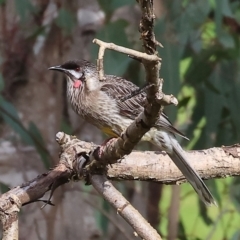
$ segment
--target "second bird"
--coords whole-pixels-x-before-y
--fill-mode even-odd
[[[111,75],[105,75],[105,79],[100,81],[96,66],[85,60],[72,60],[58,66],[51,67],[48,69],[62,72],[66,75],[67,83],[67,96],[74,110],[84,119],[88,122],[94,125],[110,136],[116,137],[121,135],[121,134],[143,110],[143,106],[146,98],[146,94],[142,93],[124,101],[120,100],[125,96],[130,94],[139,88],[131,82],[119,77]],[[166,115],[161,114],[154,127],[142,137],[142,141],[148,141],[155,145],[161,150],[165,151],[184,175],[197,193],[202,201],[207,205],[216,204],[214,199],[207,187],[196,171],[191,166],[187,160],[184,151],[175,138],[176,134],[183,137],[185,136],[172,126]]]

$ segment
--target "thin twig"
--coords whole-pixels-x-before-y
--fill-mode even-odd
[[[147,61],[157,61],[161,62],[161,58],[160,58],[156,55],[151,55],[141,52],[131,49],[120,46],[117,45],[113,43],[109,43],[102,41],[98,39],[94,39],[93,42],[94,43],[98,45],[105,50],[106,49],[112,50],[128,55],[134,56]],[[101,52],[100,57],[104,57],[103,56],[104,51],[102,49]]]

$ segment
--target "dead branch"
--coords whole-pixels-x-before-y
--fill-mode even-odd
[[[158,52],[156,50],[157,44],[153,30],[154,24],[153,4],[153,0],[148,1],[144,0],[139,0],[138,2],[142,11],[142,19],[140,23],[140,32],[146,54],[131,50],[111,44],[105,43],[96,39],[93,41],[100,46],[97,64],[100,80],[104,80],[103,60],[105,51],[108,47],[114,51],[114,48],[124,52],[136,58],[141,60],[145,68],[146,76],[146,80],[149,85],[153,85],[147,91],[146,103],[144,107],[144,111],[135,119],[121,135],[120,137],[113,139],[94,151],[90,155],[90,163],[84,168],[90,176],[91,180],[95,179],[93,172],[96,168],[100,168],[117,162],[117,160],[130,153],[131,153],[136,144],[140,141],[144,134],[148,132],[158,119],[164,105],[175,102],[173,97],[167,98],[165,96],[162,92],[162,85],[163,81],[159,77],[159,72],[161,65],[161,60],[158,56]],[[129,210],[131,207],[131,214],[123,216],[128,223],[134,228],[139,236],[144,239],[162,239],[153,228],[129,205]],[[115,202],[109,196],[105,195],[106,191],[99,191],[112,205],[116,207]],[[148,231],[141,231],[142,228]],[[97,188],[98,185],[92,184]],[[168,100],[168,103],[163,101]]]
[[[57,133],[57,139],[62,149],[59,164],[50,171],[41,175],[30,181],[12,189],[0,196],[0,221],[7,227],[18,223],[15,217],[22,206],[36,201],[43,196],[48,190],[53,191],[59,186],[66,183],[72,179],[81,179],[82,175],[81,160],[83,153],[87,156],[89,152],[96,148],[96,145],[79,140],[75,137],[62,133]],[[120,161],[107,169],[107,174],[108,178],[119,180],[142,180],[155,181],[170,184],[179,184],[186,180],[181,173],[166,154],[159,152],[152,152],[148,151],[144,152],[134,151],[129,155],[124,157]],[[192,165],[204,179],[221,178],[229,176],[240,176],[240,144],[227,147],[215,148],[197,151],[191,151],[187,153]],[[8,227],[8,233],[11,234]],[[91,179],[95,178],[92,175]],[[93,184],[96,184],[93,180]]]
[[[152,181],[159,182],[163,184],[180,184],[186,181],[184,176],[171,160],[166,153],[157,151],[134,151],[123,157],[115,164],[108,166],[106,174],[108,178],[116,180],[131,180]],[[226,146],[201,150],[197,150],[186,152],[188,158],[192,165],[203,179],[223,178],[231,176],[240,176],[240,145],[236,144],[236,145],[226,147]],[[65,158],[67,165],[74,169],[75,173],[79,171],[79,159],[75,157],[84,153],[88,156],[90,152],[97,147],[96,145],[79,140],[76,138],[61,132],[57,134],[61,145],[63,153],[61,159]]]
[[[101,80],[104,75],[103,66],[103,60],[105,49],[110,49],[122,52],[142,60],[146,73],[146,79],[148,84],[153,85],[147,91],[147,96],[146,103],[144,107],[144,110],[126,130],[122,133],[121,137],[113,139],[96,151],[93,152],[90,157],[91,163],[86,168],[89,172],[96,166],[116,163],[118,159],[130,153],[146,132],[148,132],[155,123],[159,116],[162,110],[162,106],[171,103],[176,103],[172,96],[169,98],[162,93],[162,79],[159,78],[159,72],[161,65],[161,60],[158,56],[156,49],[156,43],[153,31],[154,18],[152,1],[139,1],[142,11],[142,19],[140,26],[141,37],[144,43],[145,53],[140,52],[118,46],[111,43],[106,43],[97,39],[93,41],[100,46],[98,64],[99,76]],[[155,51],[150,51],[149,45]],[[145,25],[146,20],[152,19]]]
[[[111,183],[104,175],[92,175],[91,177],[91,181],[95,189],[114,207],[119,215],[121,215],[133,228],[137,234],[138,235],[143,239],[150,240],[154,239],[155,240],[160,240],[161,238],[158,234],[156,230],[153,228],[151,226],[142,216],[123,196]]]

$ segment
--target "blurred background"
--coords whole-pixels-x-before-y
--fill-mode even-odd
[[[100,143],[106,138],[102,133],[79,118],[71,109],[66,99],[66,82],[61,74],[48,71],[48,67],[60,64],[70,59],[81,58],[96,62],[98,48],[91,43],[94,38],[142,51],[142,45],[138,29],[141,12],[135,0],[90,0],[86,1],[82,0],[0,0],[0,175],[1,191],[5,192],[10,188],[32,179],[57,164],[59,148],[55,140],[55,134],[60,131],[76,135],[82,140]],[[229,145],[240,142],[240,0],[154,0],[156,19],[155,32],[157,40],[163,44],[164,48],[159,48],[159,55],[163,60],[160,75],[164,80],[164,92],[177,96],[179,100],[179,107],[167,107],[165,111],[174,125],[192,140],[180,142],[187,149],[201,149],[224,145]],[[166,186],[151,182],[115,182],[116,186],[123,194],[147,219],[160,233],[164,239],[240,239],[240,181],[238,177],[206,181],[218,202],[219,207],[207,208],[201,204],[192,188],[187,183],[180,186]],[[57,189],[53,198],[54,207],[48,206],[41,210],[42,203],[33,203],[22,208],[20,215],[20,239],[45,239],[49,240],[60,239],[137,239],[133,235],[132,230],[91,187],[87,187],[81,182],[68,184]],[[106,51],[104,63],[106,73],[123,76],[139,85],[144,84],[144,71],[139,63],[119,53]],[[140,145],[138,149],[152,149],[151,145]]]

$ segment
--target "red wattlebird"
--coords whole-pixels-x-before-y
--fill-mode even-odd
[[[67,96],[73,108],[80,116],[100,129],[105,133],[111,136],[120,136],[121,134],[143,110],[143,106],[146,96],[144,92],[136,95],[124,101],[121,100],[124,96],[129,95],[139,88],[131,82],[119,77],[111,75],[105,75],[105,79],[100,81],[96,66],[85,60],[75,60],[69,61],[61,65],[49,68],[51,70],[60,71],[66,75],[67,83]],[[192,168],[185,155],[184,151],[174,136],[177,135],[186,138],[183,134],[173,127],[165,114],[161,114],[154,127],[142,137],[142,141],[148,141],[155,145],[161,150],[165,151],[184,175],[197,193],[202,201],[207,205],[216,204],[214,199],[207,187],[196,171]]]

